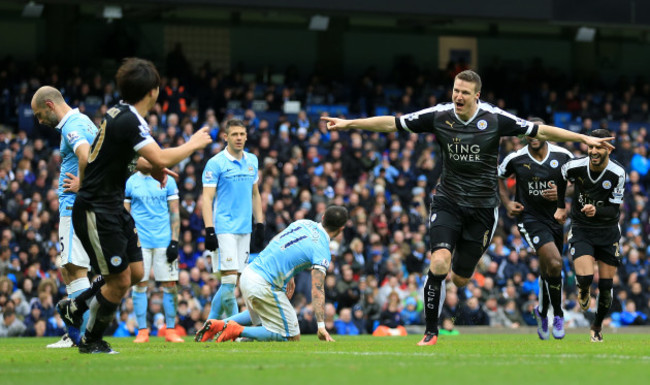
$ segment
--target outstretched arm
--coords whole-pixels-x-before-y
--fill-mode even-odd
[[[325,328],[325,298],[324,289],[325,271],[315,267],[312,270],[312,305],[314,309],[314,313],[318,326],[318,339],[325,341],[334,341]]]
[[[395,123],[395,117],[391,116],[379,116],[375,117],[349,120],[329,117],[321,117],[321,119],[326,121],[328,130],[341,130],[341,131],[354,129],[358,129],[379,132],[393,132],[397,131],[397,127]]]
[[[578,142],[587,144],[589,146],[593,146],[597,147],[602,145],[607,148],[614,149],[614,146],[609,141],[613,140],[615,137],[602,138],[598,138],[572,132],[558,127],[547,125],[539,125],[539,128],[536,137],[541,140],[561,142]]]

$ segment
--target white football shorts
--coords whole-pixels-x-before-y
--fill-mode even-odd
[[[300,331],[298,322],[297,315],[286,294],[284,291],[275,289],[263,278],[251,268],[247,267],[243,272],[240,279],[240,289],[254,325],[260,324],[268,330],[288,338],[300,335]]]
[[[217,234],[219,248],[212,253],[212,262],[213,272],[222,271],[235,271],[242,272],[248,263],[250,252],[250,240],[251,234]]]
[[[69,216],[60,217],[59,226],[59,238],[61,250],[56,262],[57,267],[60,268],[67,264],[71,264],[88,269],[90,269],[90,259],[81,242],[74,231],[72,223],[72,218]]]
[[[167,258],[166,254],[167,248],[142,248],[143,261],[144,265],[144,275],[141,282],[148,281],[150,277],[152,268],[153,266],[153,271],[156,282],[161,282],[178,281],[179,276],[178,263],[178,258],[173,262],[171,264],[167,262]]]

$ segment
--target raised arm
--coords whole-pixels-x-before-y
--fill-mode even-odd
[[[397,131],[397,127],[395,123],[395,117],[391,116],[379,116],[367,118],[349,120],[329,117],[321,117],[321,119],[326,121],[328,130],[346,130],[357,129],[378,132],[393,132]]]
[[[558,127],[547,125],[540,125],[536,137],[541,140],[561,142],[578,142],[587,144],[589,146],[595,146],[597,147],[603,145],[607,148],[614,149],[614,146],[609,141],[613,140],[615,137],[602,138],[598,138],[572,132]]]
[[[318,339],[325,341],[334,341],[325,328],[325,303],[324,282],[326,274],[324,271],[318,268],[314,267],[311,274],[312,278],[312,305],[314,309],[314,313],[318,326]]]
[[[161,149],[156,142],[149,143],[137,151],[143,157],[155,168],[162,169],[173,166],[189,156],[194,152],[205,147],[210,144],[212,140],[208,132],[208,127],[203,127],[191,136],[189,141],[180,146],[165,149]]]

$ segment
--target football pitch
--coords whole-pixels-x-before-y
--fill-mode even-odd
[[[107,338],[119,355],[80,355],[76,349],[46,349],[45,345],[57,340],[53,338],[26,338],[0,339],[0,384],[124,385],[129,384],[221,385],[258,384],[400,384],[560,384],[572,382],[583,384],[650,384],[650,334],[613,334],[604,334],[605,343],[590,343],[587,334],[568,334],[563,341],[539,341],[534,334],[469,334],[457,336],[441,336],[436,346],[420,347],[415,345],[421,336],[395,337],[353,337],[335,336],[337,343],[325,343],[318,341],[315,336],[304,336],[300,342],[289,343],[231,342],[221,344],[211,343],[195,343],[188,338],[185,344],[166,344],[162,338],[152,338],[149,344],[134,344],[130,338]]]

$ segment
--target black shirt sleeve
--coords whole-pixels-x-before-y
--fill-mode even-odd
[[[437,110],[435,106],[415,112],[403,115],[395,118],[395,121],[398,131],[404,131],[414,133],[434,132],[434,123]]]
[[[525,135],[535,137],[538,131],[538,125],[534,123],[518,117],[512,114],[495,107],[494,106],[494,111],[497,117],[500,136],[512,136]]]
[[[131,114],[121,127],[123,136],[133,149],[137,151],[149,143],[154,142],[154,140],[151,136],[149,128],[145,121],[134,114]]]

